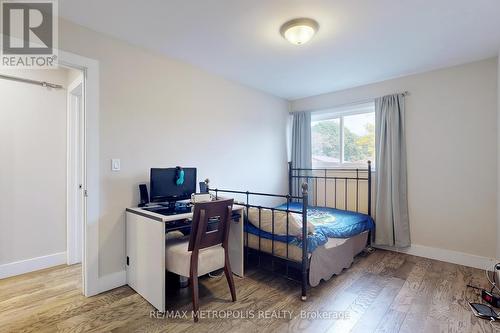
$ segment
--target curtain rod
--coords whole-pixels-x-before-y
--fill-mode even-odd
[[[297,111],[291,111],[288,113],[299,112],[314,112],[318,111],[318,112],[331,109],[333,108],[337,108],[349,106],[358,104],[362,104],[372,102],[378,97],[374,97],[372,98],[368,98],[351,102],[340,104],[334,105],[330,107],[327,107],[319,109],[309,109]],[[401,94],[404,96],[409,96],[411,92],[407,91],[402,91],[404,92],[394,93],[395,94]]]
[[[57,89],[61,89],[64,87],[61,85],[47,82],[43,81],[32,80],[30,79],[20,78],[12,76],[0,74],[0,78],[14,81],[27,83],[37,85],[44,87],[47,87]]]

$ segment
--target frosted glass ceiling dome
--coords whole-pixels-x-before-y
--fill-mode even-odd
[[[301,45],[306,43],[311,40],[319,28],[319,24],[315,20],[308,18],[298,18],[286,22],[281,26],[280,31],[281,35],[287,40],[291,43],[297,45]]]

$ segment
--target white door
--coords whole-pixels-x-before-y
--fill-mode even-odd
[[[82,262],[83,252],[83,219],[85,194],[84,189],[84,124],[83,99],[83,82],[77,82],[68,88],[68,219],[67,242],[67,261],[68,265],[76,264]]]

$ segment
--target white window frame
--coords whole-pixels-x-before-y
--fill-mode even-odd
[[[359,103],[346,106],[314,111],[311,115],[311,125],[315,122],[329,120],[339,119],[340,141],[340,163],[329,163],[325,168],[338,168],[351,169],[366,168],[366,163],[358,163],[346,162],[344,158],[345,157],[344,150],[344,117],[361,114],[374,113],[375,109],[374,101],[369,101],[371,102]],[[375,161],[371,161],[373,166]]]

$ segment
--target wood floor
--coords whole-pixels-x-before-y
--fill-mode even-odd
[[[230,302],[230,295],[225,278],[202,278],[200,288],[201,310],[210,310],[213,316],[223,310],[230,310],[233,316],[247,316],[243,319],[203,318],[195,325],[190,318],[173,318],[167,319],[151,317],[152,307],[129,287],[125,286],[91,298],[85,298],[80,291],[80,266],[62,266],[7,279],[0,280],[0,332],[250,332],[489,332],[493,331],[489,322],[474,318],[468,307],[467,300],[479,301],[475,291],[464,286],[468,283],[484,287],[488,285],[483,271],[447,263],[386,251],[378,250],[368,256],[357,258],[351,268],[330,280],[310,289],[307,302],[299,301],[300,289],[298,283],[258,270],[249,271],[244,279],[235,279],[238,301],[234,303]],[[191,310],[190,295],[188,288],[169,291],[167,304],[170,311]],[[318,319],[319,315],[331,317]],[[305,313],[309,318],[300,317]]]

